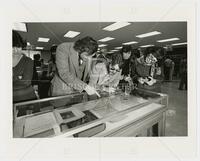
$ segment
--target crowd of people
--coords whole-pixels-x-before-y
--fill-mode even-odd
[[[37,99],[33,86],[38,84],[38,90],[44,92],[39,94],[40,98],[43,98],[53,96],[59,96],[84,91],[89,95],[95,95],[100,96],[99,91],[114,92],[118,87],[123,89],[126,84],[134,88],[139,84],[143,84],[151,86],[156,83],[155,75],[161,75],[161,66],[165,65],[164,72],[166,79],[170,79],[169,70],[174,66],[173,61],[167,58],[164,58],[159,52],[160,48],[156,49],[152,47],[146,48],[145,50],[137,49],[133,49],[131,45],[124,45],[119,53],[115,53],[111,55],[108,54],[103,50],[98,51],[98,42],[92,38],[88,36],[74,42],[65,42],[57,46],[55,45],[50,48],[51,57],[48,63],[48,70],[43,73],[41,79],[39,79],[36,71],[36,67],[41,65],[42,61],[38,55],[34,55],[34,61],[30,58],[24,55],[22,51],[26,44],[18,32],[13,31],[13,86],[13,103],[24,101]],[[180,90],[185,83],[186,71],[186,70],[182,71]]]

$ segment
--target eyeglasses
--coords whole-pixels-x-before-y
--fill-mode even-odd
[[[111,66],[110,71],[115,72],[113,71],[120,72],[120,70],[118,69],[116,69],[112,67]]]

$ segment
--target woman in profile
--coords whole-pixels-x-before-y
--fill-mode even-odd
[[[121,78],[121,73],[122,71],[120,67],[122,62],[121,55],[119,54],[114,54],[112,57],[111,63],[104,55],[104,53],[100,53],[98,57],[97,56],[97,60],[93,66],[90,73],[90,77],[89,84],[99,90],[110,92],[114,92],[116,87],[117,87]]]
[[[12,55],[13,79],[13,103],[14,103],[31,100],[36,99],[36,96],[33,88],[31,84],[32,79],[33,75],[33,63],[32,59],[23,54],[22,49],[26,47],[26,43],[25,42],[22,38],[18,32],[14,31],[12,33]],[[22,115],[25,114],[26,110],[27,109],[19,109],[19,111],[18,115]]]

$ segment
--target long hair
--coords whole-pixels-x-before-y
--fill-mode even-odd
[[[131,52],[131,57],[133,53],[133,51],[131,45],[123,45],[123,46],[120,52],[122,56],[122,60],[123,58],[123,53],[126,53]]]
[[[123,60],[122,55],[119,53],[115,53],[117,54],[113,54],[112,57],[111,65],[113,66],[117,64],[118,64],[121,69],[123,62]]]

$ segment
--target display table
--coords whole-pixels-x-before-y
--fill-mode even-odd
[[[35,104],[39,105],[44,110],[41,112],[36,114],[32,114],[20,117],[15,117],[13,121],[13,137],[17,138],[26,137],[56,137],[60,138],[69,137],[103,137],[120,136],[124,137],[131,136],[165,136],[165,112],[167,109],[168,99],[167,95],[148,91],[140,89],[138,89],[138,95],[133,95],[125,96],[124,93],[119,93],[115,95],[105,96],[99,99],[92,99],[83,94],[77,94],[38,100],[15,104],[14,109]],[[57,109],[51,108],[54,103],[59,101],[63,103]],[[71,103],[65,100],[74,100]]]

